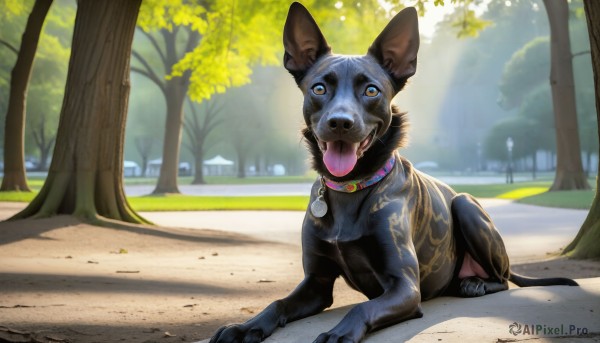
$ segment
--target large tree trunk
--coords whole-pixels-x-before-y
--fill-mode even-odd
[[[552,92],[553,105],[556,133],[557,157],[557,165],[555,179],[549,191],[583,189],[590,189],[582,164],[575,100],[574,82],[568,20],[569,12],[567,0],[544,0],[545,6],[549,21],[551,34],[551,64],[550,81]]]
[[[182,76],[173,77],[165,82],[164,87],[164,91],[166,99],[167,109],[163,147],[163,154],[161,167],[158,181],[153,194],[174,193],[180,193],[177,183],[177,179],[179,167],[179,159],[182,135],[182,130],[184,117],[183,106],[186,94],[189,87],[191,71],[187,70]],[[177,31],[172,32],[162,29],[161,32],[164,38],[165,44],[165,68],[169,73],[172,67],[179,61],[176,48],[177,42]],[[198,43],[200,39],[198,32],[194,31],[189,31],[184,53],[190,52]]]
[[[45,217],[57,214],[71,214],[83,220],[98,224],[115,224],[115,220],[135,223],[146,222],[128,206],[123,189],[123,151],[125,127],[130,86],[129,77],[129,61],[134,30],[141,0],[113,1],[79,0],[75,23],[73,41],[65,92],[53,158],[47,179],[41,191],[25,210],[16,215],[13,219],[29,217]]]
[[[600,179],[596,178],[596,194],[588,215],[575,239],[566,247],[563,253],[575,258],[600,258]],[[596,106],[599,140],[600,138],[600,1],[596,0],[584,0],[585,11],[586,15],[590,42],[592,62],[594,78]],[[600,170],[600,160],[599,162],[599,172]]]
[[[0,191],[30,191],[27,183],[24,164],[24,140],[26,109],[26,99],[28,86],[39,39],[44,21],[53,0],[36,0],[27,22],[22,38],[20,48],[15,65],[12,70],[8,106],[5,125],[4,148],[4,176],[0,187]]]
[[[163,147],[162,162],[158,182],[152,194],[176,193],[180,193],[177,183],[177,179],[179,166],[179,159],[182,135],[182,128],[184,115],[183,106],[185,98],[189,85],[189,72],[182,76],[173,78],[165,82],[165,89],[167,109]]]

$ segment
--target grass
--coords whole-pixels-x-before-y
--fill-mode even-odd
[[[588,191],[565,191],[547,192],[536,195],[525,197],[517,200],[520,203],[541,206],[562,208],[581,209],[589,209],[594,198],[595,191],[590,190]]]
[[[243,178],[240,178],[232,176],[206,176],[205,181],[209,184],[229,185],[252,184],[272,184],[295,183],[299,183],[314,182],[317,176],[316,173],[307,173],[306,175],[298,176],[255,176]],[[157,182],[157,178],[149,178],[151,177],[141,178],[137,177],[135,178],[125,178],[124,181],[125,185],[150,185],[154,186]],[[178,185],[190,185],[194,177],[188,176],[190,177],[178,177]]]
[[[127,198],[131,205],[136,211],[165,211],[218,210],[295,210],[304,211],[307,207],[309,194],[305,196],[233,196],[229,197],[215,196],[198,196],[178,195],[131,197]],[[594,190],[584,191],[574,191],[546,192],[551,185],[551,181],[533,181],[510,184],[468,185],[452,185],[457,192],[465,192],[479,198],[496,198],[513,200],[519,203],[551,207],[579,209],[589,209],[595,194]],[[287,183],[311,181],[315,178],[309,177],[252,177],[241,181],[236,178],[228,178],[224,177],[219,180],[226,184],[257,183]],[[17,202],[30,202],[35,196],[43,184],[44,179],[29,179],[29,184],[34,192],[0,192],[0,201]],[[153,179],[132,179],[137,181],[148,182]],[[596,184],[591,179],[590,184]],[[210,180],[212,184],[216,180]]]
[[[132,197],[128,198],[130,205],[137,211],[192,211],[215,210],[295,210],[302,211],[306,210],[309,199],[309,196],[249,196],[229,197],[207,196],[166,195],[168,196],[154,196]]]

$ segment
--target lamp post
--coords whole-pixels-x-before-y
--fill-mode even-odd
[[[508,162],[506,179],[506,183],[511,184],[514,182],[513,178],[512,155],[512,151],[514,146],[514,142],[512,138],[513,137],[508,137],[506,141],[506,145],[508,153]]]

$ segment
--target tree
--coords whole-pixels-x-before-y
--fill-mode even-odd
[[[556,132],[557,154],[557,165],[555,179],[549,191],[580,189],[590,189],[582,164],[575,100],[574,82],[568,20],[569,16],[568,4],[566,0],[543,0],[548,15],[551,34],[551,61],[550,82],[552,94]]]
[[[24,140],[27,90],[36,51],[40,35],[45,18],[53,0],[36,0],[28,19],[22,38],[16,62],[11,75],[10,92],[6,117],[4,141],[4,176],[0,187],[0,191],[30,191],[27,183],[24,164]]]
[[[600,258],[600,178],[596,178],[596,194],[587,217],[575,238],[564,250],[563,253],[575,258]],[[599,140],[600,138],[600,2],[595,0],[584,0],[584,5],[590,42],[592,64],[594,77],[594,83],[597,123],[597,132]],[[599,171],[600,169],[600,160],[599,162]]]
[[[143,67],[132,67],[132,70],[145,76],[155,83],[161,91],[166,101],[166,108],[165,129],[162,154],[162,162],[158,181],[153,194],[170,193],[179,193],[177,178],[181,138],[181,128],[184,118],[183,108],[190,81],[190,72],[186,71],[180,75],[165,79],[165,75],[169,75],[173,68],[182,57],[191,52],[200,40],[200,32],[192,30],[188,27],[175,26],[170,29],[162,27],[159,31],[159,36],[162,40],[162,45],[152,33],[146,31],[148,27],[144,26],[139,30],[151,43],[157,54],[164,70],[164,74],[159,76],[142,54],[134,50],[132,55]],[[184,44],[177,44],[177,40],[179,31],[185,31]]]
[[[520,106],[527,94],[543,84],[548,84],[548,71],[550,66],[549,51],[549,39],[545,36],[540,37],[536,37],[514,53],[504,66],[501,79],[498,86],[501,95],[499,101],[501,107],[506,110],[510,110]]]
[[[141,177],[145,177],[147,172],[150,155],[154,146],[155,139],[151,136],[145,135],[139,135],[135,137],[135,146],[139,154],[142,159],[141,173]]]
[[[80,0],[77,9],[72,47],[64,99],[60,117],[58,133],[51,166],[44,186],[28,207],[11,219],[48,217],[57,214],[71,214],[83,220],[98,224],[115,225],[115,220],[133,223],[146,222],[129,207],[123,192],[123,148],[129,89],[129,59],[134,31],[141,0],[120,1],[108,1]]]
[[[205,152],[209,147],[207,140],[208,135],[219,125],[224,122],[223,118],[219,117],[222,111],[222,107],[214,99],[210,101],[205,101],[202,112],[198,109],[199,105],[190,101],[189,102],[190,113],[186,118],[184,125],[185,130],[188,135],[190,140],[188,148],[194,157],[195,168],[194,176],[192,184],[205,184],[203,165]]]

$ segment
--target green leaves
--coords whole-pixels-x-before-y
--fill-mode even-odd
[[[491,25],[492,22],[478,18],[474,10],[469,9],[465,9],[462,17],[458,20],[452,23],[452,27],[458,29],[457,35],[459,38],[472,37],[477,37],[482,30]]]
[[[206,22],[203,17],[207,10],[196,1],[172,0],[144,0],[141,6],[137,24],[146,32],[162,29],[172,30],[174,26],[189,26],[193,30],[202,33],[206,30]]]

